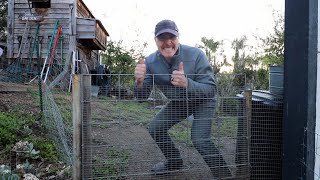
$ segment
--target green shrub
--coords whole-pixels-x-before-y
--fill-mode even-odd
[[[59,157],[58,151],[56,150],[56,146],[53,142],[48,140],[44,137],[33,137],[28,140],[33,143],[35,149],[40,150],[40,156],[44,159],[50,161],[58,161]]]
[[[17,140],[17,133],[21,128],[22,130],[23,125],[22,121],[21,121],[16,117],[13,115],[8,113],[0,112],[0,144],[4,146],[12,144],[16,142]]]

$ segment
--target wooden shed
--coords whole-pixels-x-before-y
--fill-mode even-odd
[[[44,64],[44,60],[53,57],[58,62],[64,62],[71,51],[76,52],[76,58],[85,62],[88,66],[89,70],[96,69],[99,65],[99,51],[106,51],[107,39],[109,35],[100,20],[96,19],[82,0],[10,0],[8,3],[8,23],[7,46],[7,58],[12,62],[19,58],[23,67],[31,63],[35,68],[37,55],[36,49],[40,49],[39,53],[42,60],[42,65]],[[37,48],[34,48],[36,36],[38,39]]]

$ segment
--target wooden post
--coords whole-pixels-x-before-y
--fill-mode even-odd
[[[69,51],[74,51],[75,53],[77,48],[76,35],[76,20],[77,14],[76,16],[77,10],[77,0],[71,1],[72,3],[69,4],[70,15],[69,24]]]
[[[7,57],[8,59],[13,58],[14,42],[14,17],[14,0],[9,0],[8,3],[8,8],[7,31],[8,29],[7,36]]]
[[[77,180],[82,179],[81,176],[81,109],[80,88],[80,76],[79,74],[75,74],[73,75],[72,94],[72,108],[73,114],[72,112],[73,126],[73,152],[74,156],[73,171],[73,180]]]
[[[81,86],[82,92],[82,108],[83,106],[82,113],[82,142],[83,146],[82,153],[82,158],[83,178],[86,179],[91,179],[92,177],[92,150],[91,148],[92,144],[92,140],[91,136],[92,132],[91,125],[91,76],[87,74],[86,75],[82,74],[82,82]],[[82,67],[81,72],[83,72],[83,68]]]
[[[236,155],[236,163],[237,165],[236,178],[240,180],[246,180],[250,179],[250,153],[251,133],[252,101],[252,91],[250,90],[245,90],[242,94],[238,96],[239,97],[239,108],[238,117],[239,115],[238,124],[237,134]]]
[[[245,171],[248,176],[248,180],[249,179],[251,178],[250,171],[250,161],[251,143],[251,130],[252,112],[252,91],[251,89],[249,90],[245,90],[244,95],[245,99],[246,113],[247,122],[246,126],[247,132],[247,152],[248,162],[247,167]]]

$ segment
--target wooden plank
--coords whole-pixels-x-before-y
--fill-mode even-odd
[[[96,24],[96,19],[90,18],[83,18],[77,17],[76,21],[77,25],[91,25],[95,26]]]
[[[43,18],[46,19],[65,19],[69,18],[69,15],[65,14],[48,14],[48,15]],[[14,18],[17,20],[20,20],[21,15],[19,14],[15,14]]]
[[[70,11],[69,8],[63,7],[65,8],[52,8],[48,9],[48,13],[51,14],[67,14],[69,16]],[[30,14],[30,10],[27,8],[16,8],[15,10],[15,14]],[[33,13],[35,14],[34,10],[32,10],[32,14]]]
[[[53,9],[58,8],[56,9],[60,8],[64,8],[69,7],[69,3],[64,4],[60,3],[58,4],[51,4],[51,8],[49,9]],[[24,4],[15,4],[15,9],[21,9],[28,8],[28,4],[26,3],[22,3]]]
[[[95,34],[95,30],[96,30],[94,26],[90,26],[78,25],[77,28],[77,32],[87,32]]]
[[[73,0],[51,0],[51,2],[49,3],[54,4],[64,3],[68,4],[73,2]],[[27,4],[26,2],[28,2],[28,0],[14,0],[15,3],[18,4],[22,3]],[[32,1],[39,1],[37,0],[29,0]],[[44,1],[46,0],[42,0],[40,1]]]
[[[95,36],[93,34],[87,33],[79,33],[78,35],[77,33],[77,38],[80,39],[95,39]]]

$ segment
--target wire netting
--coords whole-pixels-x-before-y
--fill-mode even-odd
[[[218,90],[194,88],[188,90],[166,85],[158,85],[147,87],[151,93],[142,94],[143,98],[138,95],[133,82],[133,75],[115,74],[106,75],[106,79],[109,83],[104,86],[93,86],[89,84],[82,84],[91,90],[90,98],[82,101],[82,107],[86,107],[82,112],[84,117],[92,117],[89,121],[82,126],[82,142],[87,142],[82,145],[82,159],[84,159],[82,173],[85,179],[209,179],[218,178],[222,179],[238,177],[248,179],[249,158],[247,121],[243,97],[236,97],[244,88],[230,85],[237,76],[231,74],[220,78],[220,84],[224,83],[229,85],[220,88],[218,81]],[[170,168],[163,174],[158,174],[152,171],[154,165],[160,162],[166,162]],[[89,76],[93,80],[97,79],[99,75],[82,75]],[[215,98],[209,94],[216,94]]]
[[[193,88],[188,90],[161,85],[149,86],[150,94],[143,98],[137,98],[135,91],[134,78],[132,74],[89,74],[81,76],[80,82],[81,86],[81,139],[79,139],[82,148],[81,169],[83,179],[226,179],[230,178],[243,179],[281,179],[282,127],[282,97],[271,94],[267,91],[245,91],[245,77],[241,75],[219,75],[215,76],[217,88],[214,92],[216,96],[200,96],[205,92],[211,92],[212,89],[201,89]],[[73,81],[70,73],[72,68],[70,64],[65,66],[57,73],[50,75],[46,83],[42,83],[44,124],[48,132],[48,136],[56,142],[58,150],[62,154],[61,160],[72,166],[74,165],[73,128],[72,118],[73,114],[71,93]],[[176,160],[171,169],[162,174],[155,174],[152,170],[158,162],[167,162],[168,158]],[[210,132],[208,137],[205,132]],[[88,81],[83,81],[86,77]],[[211,100],[215,104],[210,104]],[[201,107],[199,111],[196,107]],[[212,144],[207,149],[208,144]]]

